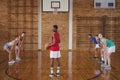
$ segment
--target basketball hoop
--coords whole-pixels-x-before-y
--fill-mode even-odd
[[[58,11],[58,7],[54,7],[53,10],[53,14],[56,15],[57,15]]]

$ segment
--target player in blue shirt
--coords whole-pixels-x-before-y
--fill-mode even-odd
[[[88,36],[91,42],[93,42],[95,45],[94,50],[95,54],[93,58],[94,59],[96,59],[94,60],[98,59],[98,52],[99,44],[98,37],[96,35],[95,37],[91,35],[93,34],[89,34]]]

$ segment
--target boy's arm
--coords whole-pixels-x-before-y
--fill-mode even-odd
[[[58,43],[60,43],[60,38],[59,41]]]
[[[106,39],[104,39],[103,42],[104,43],[103,48],[106,53],[107,51],[107,46]]]
[[[56,44],[56,39],[54,34],[53,37],[53,44],[52,42],[50,46],[52,46]]]
[[[18,45],[20,48],[21,43],[20,42],[20,37],[19,35]]]
[[[21,44],[23,44],[24,38],[23,36],[23,41],[22,39]]]
[[[58,43],[62,42],[60,40],[60,34],[59,37]]]
[[[24,40],[24,36],[22,41],[20,41],[20,48],[22,45]]]

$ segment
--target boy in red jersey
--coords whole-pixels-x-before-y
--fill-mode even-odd
[[[57,77],[60,76],[60,58],[61,56],[59,47],[60,39],[59,33],[57,32],[58,28],[58,26],[57,25],[53,25],[53,34],[51,42],[51,45],[49,46],[50,48],[50,75],[48,76],[53,77],[54,76],[53,71],[54,67],[53,69],[54,65],[54,59],[58,60],[57,61],[57,70],[56,75]]]

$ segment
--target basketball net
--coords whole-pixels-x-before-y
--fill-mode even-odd
[[[56,15],[57,15],[58,11],[58,9],[59,8],[55,7],[53,9],[53,14]]]

